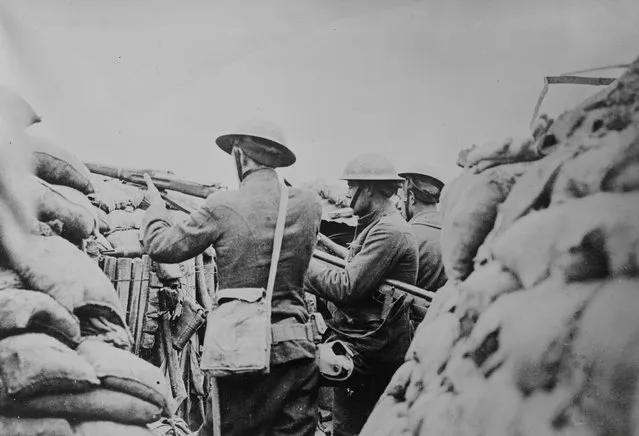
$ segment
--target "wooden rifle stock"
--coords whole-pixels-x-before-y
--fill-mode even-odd
[[[177,178],[163,172],[151,169],[127,169],[91,163],[85,163],[90,172],[96,174],[118,179],[124,181],[138,185],[145,186],[144,174],[148,173],[156,187],[160,190],[170,190],[197,197],[206,199],[211,194],[221,189],[221,185],[217,184],[213,185],[206,185]]]

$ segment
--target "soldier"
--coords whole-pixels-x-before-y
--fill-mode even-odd
[[[437,209],[437,205],[444,183],[434,175],[435,171],[429,167],[421,166],[399,174],[405,178],[403,189],[403,214],[411,226],[419,246],[419,268],[417,286],[434,292],[445,284],[447,280],[442,261],[440,243],[441,217]]]
[[[396,279],[413,285],[417,279],[418,258],[417,243],[409,225],[402,217],[391,199],[402,181],[391,162],[382,156],[367,154],[358,157],[348,163],[341,179],[347,181],[352,210],[359,217],[356,236],[347,253],[345,269],[327,267],[313,259],[309,268],[306,284],[309,291],[326,300],[332,317],[327,323],[330,329],[328,341],[337,340],[344,342],[353,354],[355,369],[351,376],[334,388],[333,413],[334,434],[338,436],[358,434],[395,371],[402,364],[411,339],[408,310],[403,300],[385,301],[378,296],[378,289],[384,279]]]
[[[285,145],[282,131],[272,124],[263,122],[247,125],[237,133],[221,136],[215,141],[220,148],[234,157],[240,182],[239,189],[212,194],[201,209],[193,212],[188,220],[172,225],[159,193],[147,179],[153,202],[145,215],[142,229],[145,247],[151,258],[159,262],[174,263],[194,257],[212,244],[217,254],[220,289],[260,287],[266,288],[268,277],[280,197],[280,186],[275,168],[291,166],[297,158]],[[273,338],[270,372],[266,374],[242,374],[218,378],[221,419],[221,433],[225,435],[313,435],[317,425],[318,405],[318,370],[316,362],[316,349],[304,300],[303,281],[317,238],[321,217],[321,204],[318,196],[306,190],[290,188],[283,239],[272,300],[272,321]],[[213,435],[212,411],[208,401],[207,415],[199,435]]]

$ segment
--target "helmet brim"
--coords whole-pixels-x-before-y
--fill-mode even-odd
[[[424,180],[432,184],[440,190],[443,189],[444,185],[445,185],[443,181],[435,177],[421,173],[415,172],[403,172],[398,174],[405,179],[412,178],[416,178]]]
[[[233,142],[234,138],[240,136],[248,136],[259,141],[259,144],[245,144],[241,147],[249,157],[261,164],[276,168],[277,167],[287,167],[293,165],[296,161],[296,156],[292,151],[282,144],[263,137],[252,135],[227,134],[219,137],[215,141],[219,148],[228,154],[232,154]]]

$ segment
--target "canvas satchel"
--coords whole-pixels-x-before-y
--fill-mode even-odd
[[[210,311],[208,315],[201,364],[201,368],[214,377],[221,377],[243,373],[268,373],[270,369],[270,355],[272,338],[271,329],[271,303],[283,236],[288,198],[288,189],[279,175],[281,195],[268,280],[266,288],[244,288],[222,289],[217,292],[217,306]]]

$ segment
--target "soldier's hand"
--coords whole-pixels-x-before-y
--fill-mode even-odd
[[[154,184],[150,176],[146,172],[144,175],[144,179],[147,185],[147,191],[148,201],[152,204],[157,203],[163,201],[160,192]]]

